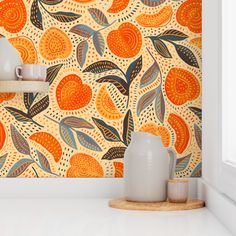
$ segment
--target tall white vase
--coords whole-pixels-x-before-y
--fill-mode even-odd
[[[176,161],[176,157],[175,153],[172,149],[168,149],[163,146],[162,142],[160,137],[152,135],[147,133],[141,132],[133,132],[131,136],[131,142],[125,153],[125,166],[124,170],[125,184],[125,196],[128,201],[147,202],[156,202],[165,201],[167,198],[167,183],[168,179],[172,179],[174,174]],[[170,158],[171,159],[167,158],[169,153]]]
[[[17,78],[15,70],[16,66],[22,64],[22,61],[19,53],[5,37],[1,38],[0,39],[0,81],[4,81],[17,80]]]

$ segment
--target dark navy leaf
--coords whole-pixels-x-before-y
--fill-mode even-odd
[[[92,118],[95,124],[99,129],[102,133],[104,137],[107,141],[113,142],[117,142],[121,141],[120,136],[117,130],[113,127],[108,125],[103,121],[99,119],[92,117],[94,118]]]
[[[131,84],[132,82],[137,76],[141,70],[142,68],[142,56],[140,56],[140,57],[131,63],[128,68],[126,74],[126,76],[128,84]]]
[[[131,134],[134,130],[134,123],[132,114],[131,110],[128,110],[128,111],[125,117],[123,124],[123,139],[124,143],[128,146],[130,144],[131,138]]]
[[[99,61],[92,64],[86,68],[83,72],[90,72],[96,74],[97,74],[105,72],[112,70],[116,70],[116,69],[120,70],[118,66],[114,63],[110,61],[106,60],[101,60],[103,61]]]
[[[29,111],[29,115],[32,117],[36,116],[37,115],[48,108],[49,104],[49,97],[48,95],[46,96],[32,106]]]
[[[127,83],[121,78],[117,76],[113,75],[108,75],[110,76],[106,76],[101,78],[96,81],[96,82],[101,83],[110,83],[114,85],[120,92],[122,94],[126,96],[130,95],[129,94],[129,87]]]
[[[49,82],[50,86],[51,85],[58,74],[63,65],[64,64],[59,64],[48,68],[47,71],[47,76],[46,81]]]
[[[38,0],[34,0],[31,7],[30,19],[33,25],[38,28],[38,29],[43,30],[42,17],[42,15],[39,8],[38,4]]]
[[[188,38],[188,35],[185,34],[177,30],[171,29],[172,30],[167,30],[164,32],[158,35],[159,38],[163,40],[172,41],[180,41],[184,40]]]
[[[34,100],[34,96],[33,93],[24,93],[24,104],[27,110],[30,108]]]
[[[188,48],[184,46],[180,45],[174,44],[176,50],[180,58],[187,64],[194,67],[199,68],[199,65],[197,60],[195,56],[192,51]]]
[[[126,149],[126,147],[113,147],[111,148],[106,152],[102,158],[102,160],[112,160],[117,159],[124,158],[124,154]]]

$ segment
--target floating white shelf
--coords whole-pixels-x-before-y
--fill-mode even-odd
[[[0,81],[0,93],[10,92],[21,93],[27,92],[30,93],[34,93],[38,92],[45,93],[49,91],[49,84],[48,82],[38,81]]]

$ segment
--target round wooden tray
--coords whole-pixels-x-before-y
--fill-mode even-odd
[[[166,202],[148,203],[132,202],[124,199],[115,199],[109,201],[109,206],[113,208],[129,210],[133,210],[152,211],[175,211],[190,210],[194,209],[203,208],[205,205],[204,201],[200,200],[190,200],[189,199],[187,203],[174,203]]]

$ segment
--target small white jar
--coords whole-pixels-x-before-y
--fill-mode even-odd
[[[169,202],[178,203],[183,203],[187,202],[188,198],[188,180],[184,179],[173,179],[168,181],[168,198]]]

